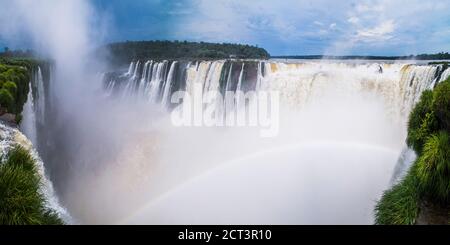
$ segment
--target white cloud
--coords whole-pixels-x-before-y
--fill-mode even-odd
[[[359,18],[352,16],[354,17],[350,17],[347,21],[350,23],[355,24],[359,23]]]
[[[372,3],[358,4],[355,8],[357,12],[363,13],[368,12],[382,12],[384,9],[383,5],[378,3],[378,4],[371,2]]]
[[[358,41],[363,41],[367,42],[376,41],[385,41],[390,39],[393,37],[393,33],[395,30],[395,24],[393,20],[387,20],[372,28],[357,30],[357,33],[355,37]]]
[[[324,26],[324,24],[322,22],[318,21],[317,21],[312,22],[316,25],[320,26]]]

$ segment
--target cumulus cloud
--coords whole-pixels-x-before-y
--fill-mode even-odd
[[[355,37],[357,41],[369,42],[376,41],[386,41],[392,38],[393,38],[393,34],[395,30],[395,25],[393,20],[387,20],[372,28],[358,30]]]
[[[356,4],[352,1],[340,1],[339,5],[331,1],[322,0],[318,1],[300,1],[288,0],[281,2],[276,2],[263,0],[255,4],[251,1],[237,0],[226,1],[222,0],[214,1],[197,0],[193,2],[194,14],[183,19],[175,28],[180,36],[187,35],[199,39],[254,43],[260,44],[260,46],[269,47],[269,52],[277,54],[284,52],[295,53],[347,53],[356,54],[370,50],[376,50],[378,54],[388,54],[410,52],[431,52],[427,43],[433,43],[433,47],[439,48],[443,50],[449,49],[445,38],[441,41],[424,39],[423,34],[432,30],[435,36],[446,28],[444,23],[448,23],[450,19],[446,14],[450,8],[450,1],[446,4],[436,0],[427,1],[413,0],[362,0]],[[275,46],[290,46],[288,52]]]

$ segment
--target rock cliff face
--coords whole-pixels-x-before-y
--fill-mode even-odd
[[[12,126],[16,126],[17,124],[16,119],[16,115],[9,113],[3,113],[3,115],[0,111],[0,121],[1,121],[7,124]]]
[[[450,223],[450,206],[444,207],[446,206],[441,206],[428,201],[423,201],[420,205],[420,210],[416,223],[418,225],[449,225]]]

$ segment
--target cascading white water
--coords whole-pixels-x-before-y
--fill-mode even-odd
[[[450,68],[444,71],[438,76],[439,65],[426,65],[378,63],[365,63],[361,64],[341,63],[308,62],[298,63],[288,63],[268,61],[264,62],[258,62],[254,69],[256,69],[255,86],[252,90],[269,90],[280,91],[283,102],[288,106],[301,107],[330,90],[334,90],[338,93],[344,94],[357,93],[369,93],[383,98],[386,106],[386,114],[399,123],[405,123],[412,107],[418,100],[421,94],[425,89],[429,89],[450,76]],[[142,73],[139,69],[140,61],[130,63],[129,70],[120,77],[125,77],[125,83],[114,78],[108,82],[106,91],[110,91],[121,84],[125,84],[125,88],[115,92],[124,94],[120,97],[128,95],[134,91],[152,102],[161,102],[166,106],[175,83],[180,81],[173,81],[178,62],[161,61],[161,62],[147,61],[142,68]],[[224,66],[226,60],[202,61],[186,65],[186,71],[185,89],[188,93],[193,93],[194,84],[200,84],[203,88],[203,92],[214,91],[220,92],[229,91],[242,91],[242,85],[244,77],[245,63],[231,62],[230,66]],[[239,73],[233,82],[233,65],[241,67],[235,71]],[[220,77],[222,73],[226,73],[224,77]],[[220,91],[222,85],[224,91]]]
[[[162,101],[162,105],[167,105],[169,99],[170,93],[170,89],[172,85],[172,81],[174,76],[174,73],[177,62],[176,61],[172,63],[170,67],[167,79],[164,81],[163,86],[163,92]],[[143,78],[145,77],[143,74]]]
[[[24,106],[23,111],[23,117],[22,121],[20,125],[20,130],[29,138],[31,142],[35,145],[37,144],[36,120],[36,116],[34,103],[32,93],[32,88],[31,83],[30,81],[29,87],[29,91],[27,96],[27,100]]]
[[[29,151],[36,162],[37,168],[42,182],[41,191],[44,196],[46,201],[46,205],[49,209],[54,210],[63,221],[68,224],[72,224],[75,222],[68,213],[66,209],[60,205],[59,201],[53,189],[53,184],[46,175],[45,171],[44,164],[37,152],[33,146],[37,146],[38,140],[37,129],[39,125],[43,125],[45,121],[45,95],[43,75],[40,67],[38,66],[33,73],[29,85],[29,90],[22,114],[23,114],[23,119],[20,125],[20,131],[15,129],[9,128],[4,125],[0,124],[0,131],[2,131],[0,147],[2,155],[5,155],[14,144],[19,144]]]
[[[39,66],[33,72],[29,86],[29,91],[27,96],[27,100],[24,106],[23,113],[23,119],[20,126],[21,131],[29,138],[31,142],[35,145],[37,144],[37,128],[38,124],[43,125],[45,118],[45,94],[43,77],[42,72]]]
[[[36,108],[35,109],[36,114],[38,114],[38,121],[42,125],[45,121],[45,95],[44,82],[42,73],[41,68],[39,65],[37,68],[36,74],[36,78],[33,84],[33,80],[31,84],[37,88],[37,93],[35,93],[35,94],[37,98],[35,99],[36,103],[34,103]]]
[[[158,149],[149,156],[145,150],[129,163],[126,168],[104,177],[105,181],[110,178],[117,179],[124,170],[133,175],[129,169],[136,164],[144,189],[136,194],[144,205],[135,212],[122,212],[122,218],[106,221],[123,223],[218,224],[240,223],[269,224],[368,224],[373,222],[372,212],[376,201],[384,190],[388,188],[394,175],[402,174],[408,166],[395,169],[400,156],[410,162],[408,153],[402,154],[406,132],[406,123],[409,112],[424,90],[437,84],[437,66],[416,65],[412,64],[364,63],[356,64],[340,62],[329,63],[319,62],[233,61],[220,60],[185,63],[185,69],[177,70],[176,79],[170,78],[173,87],[192,92],[195,83],[200,84],[204,91],[275,90],[281,92],[280,135],[272,139],[263,139],[256,137],[252,129],[220,128],[194,128],[170,129],[170,122],[165,121],[164,126],[139,141],[141,145],[150,142]],[[161,101],[160,95],[165,94],[172,62],[167,61],[161,62],[153,61],[152,77],[146,81],[152,88],[151,92],[136,91],[135,95],[142,96],[152,101]],[[121,84],[126,84],[129,80],[111,79],[106,87],[115,86],[114,93],[122,94]],[[87,222],[101,222],[102,218],[93,219],[89,217]],[[440,81],[446,78],[446,71],[441,74]]]

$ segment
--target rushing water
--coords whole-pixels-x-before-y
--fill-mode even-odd
[[[116,97],[125,98],[136,95],[143,99],[153,102],[157,101],[167,106],[169,96],[175,91],[182,90],[192,92],[193,84],[200,83],[205,91],[216,91],[223,94],[227,91],[257,91],[262,89],[280,91],[282,98],[286,105],[301,107],[309,101],[319,97],[328,90],[344,94],[368,92],[384,99],[386,106],[386,113],[393,117],[393,119],[405,121],[411,108],[418,100],[422,91],[433,86],[450,75],[450,69],[444,70],[442,65],[418,65],[403,63],[326,63],[318,61],[313,62],[289,63],[274,61],[231,61],[227,60],[211,61],[150,61],[145,62],[139,61],[130,64],[127,72],[123,74],[111,73],[106,76],[105,85],[107,92]]]
[[[188,61],[161,61],[149,60],[132,62],[126,70],[104,74],[98,103],[75,114],[66,134],[57,132],[38,142],[50,142],[60,136],[64,139],[53,145],[56,153],[60,154],[62,145],[72,153],[48,159],[51,168],[60,168],[56,176],[63,202],[77,219],[84,223],[223,224],[236,223],[273,224],[369,224],[373,222],[373,207],[383,191],[402,176],[415,157],[405,148],[406,126],[409,112],[424,90],[432,87],[450,75],[441,65],[391,64],[385,62],[355,63],[310,61],[304,62],[292,62],[248,60]],[[177,91],[193,92],[195,85],[200,85],[204,92],[215,91],[223,95],[228,91],[280,91],[280,131],[277,137],[266,139],[260,138],[254,128],[172,127],[167,115],[174,107],[169,103],[171,95]],[[24,118],[40,120],[39,110],[30,103]],[[226,101],[215,101],[204,108],[219,106]],[[217,109],[226,119],[228,111]],[[59,159],[63,159],[68,165],[62,165]],[[235,101],[235,107],[240,108],[239,101]]]

